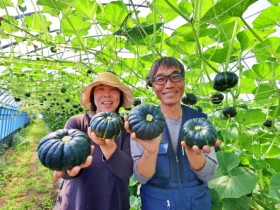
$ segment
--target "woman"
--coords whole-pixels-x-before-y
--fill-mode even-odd
[[[89,127],[90,125],[90,120],[94,114],[101,112],[113,112],[118,114],[119,108],[122,106],[126,108],[130,107],[133,100],[133,96],[131,90],[127,87],[122,85],[115,74],[111,72],[103,72],[98,75],[93,82],[82,90],[81,104],[91,111],[87,112],[89,113],[73,116],[68,120],[65,126],[66,129],[78,129],[88,134],[92,141],[94,148],[91,156],[87,159],[85,163],[80,166],[76,166],[65,173],[55,171],[54,175],[57,179],[63,175],[64,181],[61,193],[61,210],[68,210],[129,210],[129,192],[128,187],[129,183],[129,179],[132,174],[133,162],[130,153],[130,135],[123,129],[121,136],[114,139],[98,139]]]
[[[213,176],[218,166],[214,148],[205,145],[202,151],[196,145],[191,148],[186,145],[181,136],[182,125],[189,119],[199,117],[207,118],[207,115],[196,110],[181,104],[181,98],[184,94],[185,84],[184,78],[185,74],[183,65],[176,59],[172,57],[163,57],[154,63],[149,73],[147,85],[151,87],[160,101],[160,107],[166,118],[166,124],[163,132],[160,136],[148,141],[146,140],[138,139],[134,132],[131,135],[131,150],[134,163],[134,174],[136,178],[141,184],[141,190],[142,210],[162,210],[166,209],[187,210],[211,210],[211,199],[210,190],[206,184]],[[129,125],[126,119],[125,127],[129,132]]]

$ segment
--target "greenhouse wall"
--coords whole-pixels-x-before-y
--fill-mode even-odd
[[[17,131],[22,127],[27,125],[30,123],[30,119],[25,111],[22,111],[15,107],[9,105],[1,104],[0,105],[0,152],[7,146],[11,146],[13,134]]]

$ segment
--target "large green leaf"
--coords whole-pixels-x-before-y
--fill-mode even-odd
[[[252,68],[254,72],[256,75],[256,79],[262,81],[269,81],[272,79],[280,80],[280,64],[275,62],[267,62],[265,63],[261,63],[253,65]]]
[[[76,9],[76,11],[74,11],[75,15],[86,17],[89,19],[93,19],[96,13],[98,5],[95,0],[76,0],[73,5]]]
[[[179,14],[172,9],[170,7],[166,2],[165,0],[158,0],[156,1],[151,1],[153,2],[148,4],[152,11],[159,14],[164,20],[165,23],[175,19],[178,15]],[[178,9],[177,2],[177,0],[168,0],[169,3]]]
[[[68,0],[58,1],[42,0],[38,0],[37,3],[39,5],[44,6],[57,10],[65,10],[69,8],[75,0]]]
[[[248,7],[253,4],[257,0],[224,0],[222,1],[218,1],[212,8],[208,10],[204,16],[203,15],[202,21],[214,21],[214,22],[221,18],[228,17],[241,17]]]
[[[241,46],[242,51],[244,51],[247,49],[251,49],[256,44],[260,42],[256,39],[256,37],[251,33],[252,32],[248,29],[240,31],[239,31],[237,35],[237,39],[239,42]],[[254,29],[254,30],[258,36],[259,37],[262,39],[266,38],[269,35],[277,31],[275,30],[277,29],[272,29],[260,30]]]
[[[63,17],[61,21],[61,25],[63,32],[65,36],[70,36],[74,35],[78,36],[87,35],[90,28],[91,28],[92,24],[89,22],[84,21],[81,17],[76,16],[72,15],[68,16],[67,15]]]
[[[209,187],[214,189],[219,193],[222,198],[239,198],[244,195],[251,193],[255,187],[257,183],[257,175],[250,169],[246,167],[238,167],[229,171],[228,175],[224,176],[222,176],[212,179],[209,183]]]
[[[219,170],[221,170],[227,174],[228,172],[234,168],[236,168],[239,164],[239,160],[238,156],[237,156],[232,153],[222,152],[218,152],[217,155],[219,166]]]
[[[267,100],[267,99],[272,97],[276,95],[273,95],[277,93],[277,90],[273,89],[274,88],[269,85],[263,84],[261,84],[255,88],[252,93],[255,94],[255,99],[258,103],[262,103]]]
[[[269,158],[271,159],[266,159],[266,161],[269,165],[269,166],[275,170],[276,172],[280,173],[280,169],[279,158]]]
[[[271,37],[267,38],[262,42],[260,44],[256,45],[252,51],[254,54],[258,62],[258,63],[262,63],[268,61],[274,61],[276,60],[274,56],[271,54],[271,50],[277,52],[278,49],[279,51],[280,43],[280,38],[278,37]],[[278,53],[279,55],[279,52]]]
[[[97,13],[97,19],[102,27],[107,28],[109,27],[107,26],[113,26],[108,28],[111,29],[109,30],[116,31],[117,30],[124,25],[125,27],[125,21],[126,21],[129,14],[127,9],[127,5],[120,1],[114,1],[109,3],[105,6],[100,8],[102,9]]]
[[[254,90],[256,86],[255,81],[253,78],[249,77],[243,77],[239,78],[240,80],[240,93],[247,94],[251,94],[253,90]]]
[[[275,199],[279,201],[280,199],[280,173],[277,173],[272,176],[270,180],[269,195]]]
[[[280,20],[279,9],[280,11],[280,6],[276,5],[278,6],[271,6],[263,10],[260,14],[253,22],[253,24],[254,28],[263,30],[266,28],[270,28],[274,27],[278,25]]]
[[[13,6],[13,4],[11,0],[1,0],[0,3],[0,8],[3,8],[4,10],[4,8],[9,6]]]
[[[37,13],[35,13],[29,16],[25,16],[25,21],[28,28],[35,31],[39,33],[40,32],[48,32],[48,28],[51,24],[52,22],[47,19],[45,15]]]
[[[239,121],[241,121],[244,125],[249,126],[256,125],[260,125],[264,122],[266,118],[266,114],[262,112],[264,111],[260,109],[249,109],[247,110],[239,110],[238,114],[237,116]]]
[[[157,23],[155,24],[151,24],[140,26],[142,27],[138,26],[131,28],[129,28],[121,29],[115,32],[114,35],[121,35],[126,37],[133,42],[137,43],[142,40],[146,37],[157,32],[161,27],[164,24],[162,23]]]
[[[17,20],[13,17],[12,16],[4,15],[3,18],[7,21],[1,21],[0,19],[0,25],[2,30],[0,30],[1,31],[3,30],[9,34],[15,32],[19,31],[17,27],[13,27],[16,26],[18,26],[19,21]]]
[[[215,189],[219,194],[223,198],[239,198],[244,195],[248,194],[252,192],[257,183],[257,175],[250,169],[246,167],[238,167],[239,159],[237,156],[232,153],[226,153],[219,151],[217,155],[219,166],[218,170],[215,176],[209,183],[209,187]],[[221,174],[220,170],[224,171]]]
[[[243,196],[239,198],[227,198],[223,199],[223,208],[221,209],[226,210],[234,210],[238,209],[247,210],[251,210],[249,206],[249,204],[251,200],[251,198],[247,196]]]

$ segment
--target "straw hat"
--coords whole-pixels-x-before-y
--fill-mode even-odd
[[[125,108],[130,108],[131,105],[133,101],[133,95],[130,89],[130,88],[127,87],[121,84],[119,80],[116,75],[110,72],[103,72],[99,74],[98,74],[94,81],[87,86],[81,91],[82,95],[80,101],[83,106],[90,110],[91,108],[91,102],[90,98],[93,87],[94,87],[101,84],[104,85],[108,85],[113,87],[117,87],[119,90],[123,92],[123,102],[122,106]]]

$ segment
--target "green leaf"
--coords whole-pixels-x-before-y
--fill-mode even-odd
[[[38,0],[37,3],[39,5],[44,6],[57,10],[67,10],[72,4],[75,0],[68,0],[58,1],[42,0]]]
[[[239,78],[240,80],[240,93],[245,94],[245,93],[247,94],[251,94],[252,92],[256,87],[255,80],[253,78],[249,77],[243,77]]]
[[[269,81],[274,78],[280,78],[280,66],[278,63],[274,62],[265,62],[267,63],[254,64],[252,67],[253,70],[256,75],[256,79],[262,81]]]
[[[4,9],[5,7],[12,6],[10,7],[14,6],[11,0],[1,0],[0,3],[0,8]]]
[[[275,170],[276,172],[280,173],[280,169],[279,158],[270,158],[268,159],[267,157],[266,161],[269,165],[269,166]]]
[[[89,38],[86,39],[86,46],[89,50],[90,49],[94,48],[98,46],[98,40],[94,38],[89,37]]]
[[[209,21],[214,22],[221,18],[228,17],[242,17],[243,13],[247,10],[247,8],[255,2],[257,1],[255,0],[225,0],[221,1],[218,1],[212,8],[208,10],[204,16],[202,17],[202,21]]]
[[[251,31],[247,29],[240,31],[237,35],[237,39],[239,42],[241,46],[242,51],[244,51],[248,49],[250,49],[256,44],[260,42],[256,39],[256,38],[251,32]],[[254,30],[258,36],[262,39],[264,39],[269,35],[277,31],[275,30],[277,29],[272,29],[260,30],[254,29]]]
[[[269,191],[269,195],[279,201],[280,199],[280,173],[276,173],[278,174],[275,174],[271,177],[270,182]]]
[[[45,15],[37,13],[35,13],[29,16],[25,16],[24,18],[28,28],[35,31],[39,33],[46,32],[48,32],[48,29],[52,22],[47,20],[47,17]]]
[[[219,47],[212,47],[208,49],[203,53],[203,54],[206,59],[209,60],[219,63],[223,63],[225,62],[227,57],[227,53],[228,49]]]
[[[18,26],[19,21],[17,20],[12,16],[4,15],[3,18],[7,21],[1,21],[0,19],[0,27],[1,25],[0,29],[3,29],[1,30],[0,31],[4,30],[5,31],[9,34],[11,34],[11,33],[19,31],[20,30],[12,25]],[[4,39],[5,34],[3,37]]]
[[[257,160],[253,158],[250,159],[250,164],[253,166],[254,170],[261,170],[265,168],[266,166],[267,168],[267,162],[264,160]]]
[[[133,28],[122,29],[115,32],[114,35],[122,35],[127,37],[127,38],[136,42],[139,40],[141,40],[149,35],[156,33],[156,31],[158,31],[163,24],[164,23],[158,23],[154,24],[144,25],[141,27],[137,26]]]
[[[261,125],[265,120],[266,119],[266,115],[264,114],[262,109],[250,109],[246,110],[239,110],[238,115],[238,120],[242,121],[243,124],[247,126],[257,125]]]
[[[258,101],[260,102],[258,103],[264,103],[262,102],[267,101],[267,99],[272,97],[273,96],[277,93],[276,90],[275,90],[270,86],[265,84],[261,84],[255,88],[252,93],[255,94],[255,100]]]
[[[253,21],[253,24],[254,28],[258,29],[263,30],[267,28],[272,28],[278,26],[278,25],[280,21],[280,17],[279,13],[280,7],[279,5],[277,6],[271,6],[263,10],[262,11],[258,17]]]
[[[124,24],[125,24],[126,19],[129,14],[128,15],[127,5],[126,5],[120,1],[114,1],[116,2],[111,2],[107,4],[104,8],[102,7],[100,11],[97,13],[97,17],[96,17],[99,22],[99,24],[105,28],[109,26],[107,25],[113,26],[109,28],[110,30],[115,31],[116,30]]]
[[[89,19],[93,19],[95,14],[96,14],[97,9],[98,5],[95,0],[76,0],[73,5],[76,10],[74,12],[75,15],[80,16],[87,17]]]
[[[178,15],[178,13],[173,10],[166,2],[165,0],[156,0],[158,1],[153,1],[150,3],[148,3],[149,6],[153,12],[157,13],[163,18],[165,23],[169,22],[175,19]],[[177,0],[168,0],[174,7],[178,9],[178,7]]]
[[[238,156],[237,156],[232,153],[219,151],[218,153],[217,151],[217,157],[219,165],[219,170],[221,170],[225,172],[227,172],[235,168],[239,165],[239,160]]]
[[[227,198],[223,199],[223,208],[221,209],[226,210],[234,210],[238,209],[247,210],[251,210],[250,207],[249,202],[250,204],[251,198],[246,196],[243,196],[239,198]]]
[[[257,183],[257,176],[251,169],[244,167],[236,167],[238,168],[234,168],[228,172],[228,175],[224,175],[219,177],[216,177],[209,182],[209,186],[210,188],[214,188],[219,194],[222,198],[239,198],[244,195],[248,194],[252,192]]]
[[[268,51],[270,49],[275,51],[276,53],[280,46],[280,38],[278,37],[272,37],[266,39],[261,43],[255,46],[253,50],[252,51],[256,57],[258,63],[260,63],[268,61],[275,61],[275,57]]]
[[[62,18],[61,23],[62,30],[65,36],[70,36],[74,35],[79,36],[87,35],[89,30],[90,29],[92,25],[90,22],[86,22],[85,20],[80,17],[71,15],[67,17],[65,16]]]
[[[179,39],[185,41],[191,42],[195,42],[195,39],[192,28],[190,24],[185,24],[181,26],[174,30],[172,34],[172,37],[174,37],[178,40]]]

